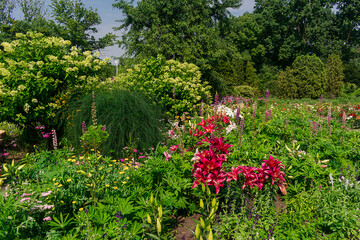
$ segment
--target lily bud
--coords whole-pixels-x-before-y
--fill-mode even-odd
[[[205,228],[205,223],[202,217],[200,217],[200,224],[202,228]]]
[[[195,230],[195,235],[196,239],[199,239],[200,233],[200,228],[198,223]]]
[[[150,225],[152,222],[151,218],[149,214],[147,214],[147,221]]]
[[[158,214],[159,218],[161,218],[163,213],[161,204],[158,208]]]
[[[216,205],[216,198],[214,197],[212,201],[212,207],[215,207]]]
[[[161,227],[160,218],[157,218],[157,224],[156,225],[158,234],[159,233],[161,233]]]
[[[208,237],[208,240],[213,240],[213,234],[211,229],[210,229]]]
[[[200,206],[203,210],[204,207],[204,203],[202,199],[200,199]]]
[[[154,200],[153,194],[151,192],[150,203],[151,204],[153,204]]]

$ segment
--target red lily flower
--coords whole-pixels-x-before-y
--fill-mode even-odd
[[[226,153],[224,154],[228,155],[228,149],[233,146],[232,145],[224,143],[223,140],[225,138],[221,137],[223,138],[212,138],[210,141],[211,145],[212,144],[210,148],[213,149],[214,149],[222,153]]]
[[[208,133],[215,132],[214,128],[215,124],[210,124],[206,126],[203,126],[203,128],[207,134]]]

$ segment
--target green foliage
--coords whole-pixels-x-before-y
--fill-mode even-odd
[[[201,100],[205,100],[210,93],[210,87],[206,81],[202,83],[200,79],[201,75],[198,67],[193,64],[183,63],[173,60],[166,61],[160,57],[147,60],[131,69],[128,70],[126,74],[121,75],[113,81],[115,85],[129,89],[141,92],[149,98],[153,103],[161,106],[168,116],[180,115],[184,112],[193,112],[194,108],[200,108]]]
[[[263,39],[264,31],[264,20],[262,16],[263,15],[250,13],[246,13],[236,18],[230,18],[230,26],[229,32],[226,36],[226,40],[234,44],[240,53],[248,52],[254,62],[259,63],[264,62],[265,52],[266,50],[263,43],[259,40]]]
[[[320,59],[314,55],[307,55],[303,56],[299,56],[293,63],[291,68],[287,68],[285,72],[280,73],[278,77],[278,95],[282,97],[299,98],[317,98],[324,93],[326,85],[325,69],[324,65]]]
[[[0,25],[6,24],[12,21],[13,19],[11,15],[15,6],[14,1],[10,0],[2,0],[0,3]]]
[[[120,157],[122,151],[125,146],[131,146],[138,149],[146,149],[157,144],[161,137],[159,129],[162,123],[159,121],[161,117],[160,111],[156,106],[149,104],[147,100],[137,93],[124,90],[115,90],[99,92],[95,94],[96,108],[96,115],[98,123],[106,126],[106,131],[110,134],[107,140],[102,146],[102,153],[111,155],[115,157]],[[70,103],[71,107],[69,114],[69,118],[66,125],[65,136],[70,143],[78,150],[81,150],[80,139],[82,132],[82,123],[84,122],[89,126],[92,121],[91,107],[93,100],[92,95],[90,94],[77,101]]]
[[[345,83],[349,83],[354,84],[358,87],[360,86],[360,64],[358,59],[354,59],[345,64],[344,65],[344,76],[345,74],[344,81]]]
[[[29,23],[35,20],[43,18],[45,14],[44,3],[45,3],[44,0],[18,0],[18,3],[21,10],[24,16],[24,20]]]
[[[246,98],[251,98],[256,96],[257,90],[250,86],[246,86],[247,85],[243,86],[235,86],[233,89],[233,94],[236,96],[240,96]]]
[[[297,96],[298,86],[295,78],[290,67],[287,67],[285,71],[281,71],[278,76],[277,81],[277,88],[276,95],[280,97],[293,99],[298,97]]]
[[[86,50],[94,50],[103,48],[112,44],[115,39],[115,34],[108,33],[105,37],[95,40],[95,37],[90,35],[90,33],[97,33],[97,29],[93,26],[100,24],[101,20],[100,16],[96,11],[91,8],[87,9],[81,0],[52,0],[52,16],[57,24],[54,26],[58,35],[63,37],[65,39],[71,41],[72,45],[80,48],[85,51]]]
[[[335,55],[333,54],[328,57],[328,58],[327,62],[325,66],[326,72],[326,93],[330,95],[329,96],[333,97],[337,97],[341,95],[341,93],[344,83],[343,84],[344,75],[343,71],[344,67],[339,55]]]
[[[83,53],[75,47],[69,49],[70,42],[66,41],[61,38],[47,37],[39,33],[34,33],[30,32],[26,34],[17,34],[18,40],[15,40],[10,43],[5,42],[1,43],[4,49],[0,53],[0,69],[1,73],[0,78],[0,108],[2,112],[0,118],[0,122],[5,120],[34,128],[37,121],[47,125],[57,124],[57,120],[53,117],[64,105],[66,100],[72,93],[85,91],[91,88],[98,80],[97,76],[103,65],[107,65],[105,61],[101,61],[88,52]]]
[[[89,153],[88,152],[92,149],[96,151],[100,151],[101,150],[101,146],[105,143],[109,136],[109,135],[103,127],[105,126],[100,125],[96,126],[92,125],[88,127],[88,128],[83,134],[80,138],[82,146],[85,152]]]

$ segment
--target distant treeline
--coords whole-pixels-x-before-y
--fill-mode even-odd
[[[254,11],[238,17],[233,16],[229,10],[241,7],[242,0],[114,0],[113,7],[120,9],[118,19],[122,19],[117,30],[122,30],[122,36],[116,43],[126,51],[126,56],[119,59],[121,64],[125,68],[144,59],[161,55],[166,58],[195,64],[200,68],[203,81],[207,81],[211,84],[213,92],[217,92],[221,95],[240,94],[249,97],[259,95],[269,90],[280,97],[298,98],[303,97],[317,98],[321,95],[333,97],[343,94],[359,94],[360,78],[359,48],[360,44],[360,0],[256,0]],[[11,0],[3,0],[0,6],[1,16],[1,27],[0,40],[5,41],[12,38],[16,32],[25,32],[29,30],[36,30],[51,36],[60,36],[70,41],[77,47],[89,50],[100,49],[112,43],[116,39],[112,33],[97,41],[90,33],[96,32],[94,25],[101,23],[99,15],[91,9],[86,9],[80,0],[52,0],[52,20],[45,19],[41,13],[30,15],[23,20],[13,20],[9,14],[11,9]],[[19,2],[36,3],[40,0],[19,0]],[[22,4],[24,10],[28,5]]]

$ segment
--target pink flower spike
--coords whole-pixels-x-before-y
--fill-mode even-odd
[[[41,197],[44,197],[48,196],[52,193],[51,189],[50,191],[41,193]]]
[[[51,217],[48,216],[48,217],[43,218],[43,221],[51,221],[52,220]]]
[[[23,198],[19,201],[22,202],[23,202],[31,200],[31,198],[27,197],[29,198]]]
[[[28,197],[32,195],[32,194],[23,193],[21,196],[22,197]]]
[[[137,150],[135,149],[132,150],[134,151],[132,152],[137,153]]]

